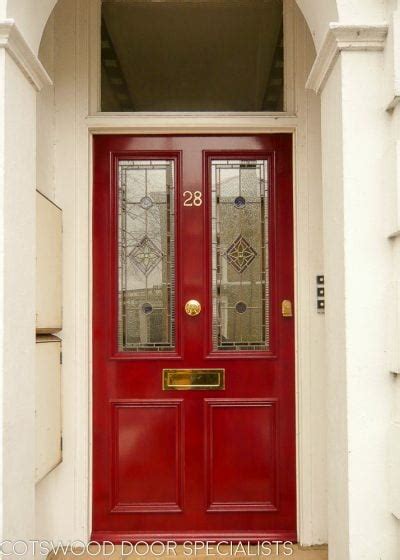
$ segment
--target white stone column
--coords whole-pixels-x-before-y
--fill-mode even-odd
[[[324,251],[326,282],[327,383],[328,389],[328,450],[329,560],[390,560],[397,557],[396,544],[396,524],[388,505],[387,438],[391,412],[392,390],[386,357],[387,344],[385,327],[392,309],[388,309],[386,296],[392,268],[392,249],[386,234],[382,163],[387,132],[387,117],[382,99],[383,53],[387,31],[386,26],[342,26],[331,24],[327,37],[318,55],[309,79],[309,87],[321,92],[324,213]]]
[[[1,513],[0,540],[34,539],[35,410],[34,370],[35,358],[35,202],[36,174],[35,170],[36,116],[36,92],[48,78],[43,68],[15,26],[13,20],[2,20],[0,24],[0,222],[0,449],[0,493]]]

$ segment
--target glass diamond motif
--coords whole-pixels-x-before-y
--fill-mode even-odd
[[[240,274],[244,272],[250,265],[258,254],[256,252],[242,235],[239,235],[233,243],[229,247],[225,253],[225,256],[231,266]]]
[[[147,277],[159,263],[163,256],[162,252],[151,240],[146,234],[137,245],[132,250],[129,255],[130,259],[137,268]]]

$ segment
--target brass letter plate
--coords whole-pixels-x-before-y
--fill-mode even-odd
[[[163,390],[225,390],[225,369],[163,369]]]

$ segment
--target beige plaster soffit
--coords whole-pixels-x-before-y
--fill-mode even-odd
[[[52,81],[45,69],[18,29],[13,19],[0,20],[0,48],[4,48],[9,54],[28,80],[37,91],[41,90],[44,85],[52,85]]]
[[[343,51],[380,51],[384,50],[386,39],[388,32],[388,25],[385,23],[374,25],[348,25],[336,23],[329,23],[329,29],[312,68],[306,84],[306,88],[314,90],[317,94],[321,92],[330,74],[339,55]]]

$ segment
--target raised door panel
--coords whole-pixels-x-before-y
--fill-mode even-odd
[[[114,450],[111,474],[112,498],[112,512],[168,512],[181,510],[183,475],[183,439],[182,402],[178,400],[138,400],[112,403],[112,445]]]
[[[278,490],[277,485],[278,434],[277,423],[277,402],[273,400],[245,399],[207,399],[206,404],[206,433],[205,437],[207,462],[206,466],[208,506],[208,511],[276,511]]]

